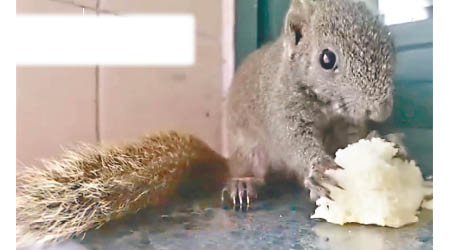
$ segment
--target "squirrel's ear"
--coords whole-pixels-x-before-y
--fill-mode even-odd
[[[309,23],[310,20],[313,13],[314,0],[292,0],[290,7],[286,15],[285,20],[283,31],[285,38],[285,45],[293,49],[296,45],[300,43],[303,36],[303,32]]]

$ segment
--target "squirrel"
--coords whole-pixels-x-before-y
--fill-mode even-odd
[[[96,228],[113,219],[135,212],[148,205],[161,206],[174,198],[182,189],[182,183],[189,180],[208,190],[220,190],[224,185],[233,201],[241,204],[257,197],[256,188],[264,183],[270,169],[291,174],[309,190],[312,201],[330,194],[323,184],[328,183],[340,187],[337,182],[325,174],[325,169],[339,169],[333,158],[337,149],[374,133],[370,132],[367,125],[369,121],[382,122],[390,116],[393,106],[393,80],[394,48],[390,33],[364,5],[346,0],[292,0],[280,36],[276,41],[257,50],[247,57],[236,73],[226,99],[227,126],[231,156],[227,160],[194,136],[172,132],[146,136],[137,142],[116,146],[83,146],[77,150],[67,151],[61,160],[44,161],[44,169],[30,168],[17,176],[16,203],[16,226],[18,246],[32,242],[43,243],[54,243],[81,234],[89,229]]]
[[[134,142],[129,142],[122,145],[93,145],[81,144],[76,149],[66,150],[60,160],[43,160],[43,168],[27,167],[16,176],[16,247],[23,247],[33,244],[53,244],[83,234],[88,230],[101,227],[104,223],[138,211],[146,206],[162,207],[180,197],[203,191],[210,193],[221,190],[228,177],[228,171],[225,158],[211,149],[206,143],[191,135],[173,131],[169,131],[145,136]]]
[[[324,173],[328,169],[341,169],[333,160],[336,150],[375,133],[370,133],[368,126],[369,122],[383,122],[391,115],[393,107],[393,81],[394,51],[393,40],[389,31],[366,7],[364,3],[347,0],[292,0],[285,19],[280,36],[277,40],[251,53],[242,63],[235,75],[226,100],[227,124],[230,157],[229,164],[232,180],[227,188],[232,200],[238,197],[241,204],[246,195],[247,203],[256,196],[256,187],[262,184],[269,170],[276,170],[295,175],[299,184],[304,185],[310,192],[310,198],[314,201],[321,197],[329,197],[329,191],[324,187],[324,183],[340,187],[338,183]]]

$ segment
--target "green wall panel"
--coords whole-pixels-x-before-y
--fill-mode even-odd
[[[284,17],[289,7],[290,1],[288,0],[260,0],[258,7],[259,12],[258,19],[258,47],[262,46],[266,42],[275,40],[279,37],[284,21]]]
[[[235,64],[237,68],[244,58],[250,53],[258,47],[257,41],[258,39],[258,28],[257,24],[258,20],[258,0],[236,0],[235,9],[236,20],[235,33]]]
[[[254,50],[258,48],[266,42],[275,40],[279,36],[285,14],[289,6],[290,0],[236,0],[236,6],[235,53],[236,68],[238,67],[246,56]]]

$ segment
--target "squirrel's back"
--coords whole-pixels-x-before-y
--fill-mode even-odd
[[[236,123],[261,122],[259,121],[248,121],[248,119],[257,119],[265,114],[265,103],[267,99],[269,84],[274,81],[279,74],[278,72],[282,54],[282,42],[279,38],[277,41],[271,42],[266,44],[249,54],[243,61],[237,70],[233,79],[233,83],[230,88],[227,97],[228,125],[233,125]]]

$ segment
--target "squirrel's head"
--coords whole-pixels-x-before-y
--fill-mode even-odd
[[[367,8],[364,4],[345,0],[293,0],[286,16],[282,37],[284,49],[284,56],[288,64],[291,80],[297,84],[312,90],[318,99],[330,105],[335,113],[356,120],[364,120],[383,121],[389,117],[392,111],[393,99],[393,85],[392,81],[394,58],[394,46],[389,32]]]

